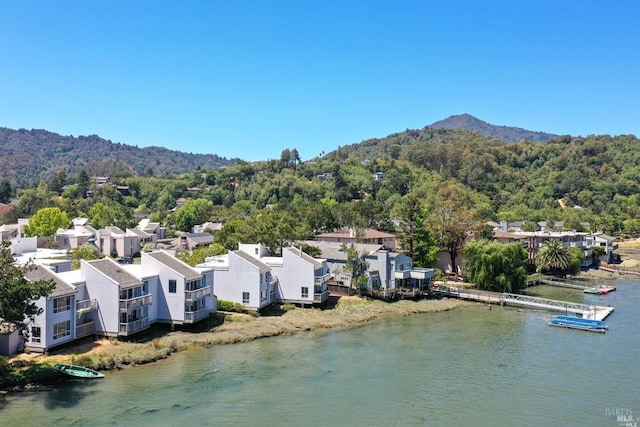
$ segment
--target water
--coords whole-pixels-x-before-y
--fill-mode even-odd
[[[607,321],[610,327],[606,335],[547,327],[553,313],[473,304],[448,312],[389,319],[352,330],[302,334],[291,337],[276,337],[248,343],[188,351],[154,364],[118,372],[109,372],[103,381],[75,382],[53,389],[11,395],[0,400],[0,426],[39,425],[173,425],[354,426],[479,426],[601,426],[620,426],[612,412],[618,409],[630,411],[633,418],[640,417],[640,382],[638,372],[640,345],[636,328],[640,321],[640,281],[619,281],[617,291],[604,296],[582,294],[574,290],[540,287],[529,290],[542,296],[558,298],[558,292],[567,300],[616,306],[616,310]]]

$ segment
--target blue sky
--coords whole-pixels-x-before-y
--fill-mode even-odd
[[[189,152],[215,154],[252,161],[279,158],[283,148],[297,148],[303,160],[370,138],[424,126],[454,114],[468,113],[493,124],[571,135],[608,134],[640,134],[640,1],[575,0],[487,1],[274,0],[176,1],[3,0],[0,4],[0,127],[45,129],[65,135],[97,135],[116,142],[143,147],[153,145]]]

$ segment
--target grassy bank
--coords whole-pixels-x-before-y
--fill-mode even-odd
[[[167,327],[154,327],[134,342],[120,341],[113,339],[88,340],[56,351],[49,355],[21,355],[12,359],[0,359],[0,390],[20,390],[33,386],[53,384],[61,380],[52,367],[56,363],[67,363],[81,365],[98,370],[109,370],[149,363],[165,358],[176,352],[200,346],[205,347],[251,341],[256,339],[281,335],[291,335],[304,331],[356,327],[384,317],[446,311],[464,304],[463,300],[438,300],[402,301],[391,303],[354,297],[333,298],[328,306],[322,309],[303,309],[297,308],[288,310],[274,309],[259,316],[233,313],[220,313],[195,325],[171,332]]]

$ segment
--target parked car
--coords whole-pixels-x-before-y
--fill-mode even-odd
[[[120,264],[133,264],[133,257],[123,257],[117,260],[119,261],[116,261]]]

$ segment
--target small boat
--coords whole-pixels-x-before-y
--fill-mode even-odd
[[[593,332],[605,333],[608,327],[603,321],[569,316],[558,316],[549,322],[549,326],[562,327],[564,328],[575,329]]]
[[[104,374],[88,368],[80,366],[72,365],[60,364],[56,364],[53,368],[58,372],[71,377],[78,378],[86,379],[103,378]]]
[[[593,288],[588,287],[584,289],[584,293],[597,294],[606,294],[617,289],[616,286],[610,286],[600,285],[599,287]]]
[[[603,320],[592,319],[581,317],[558,315],[551,322],[563,322],[578,323],[606,329],[609,328]]]

